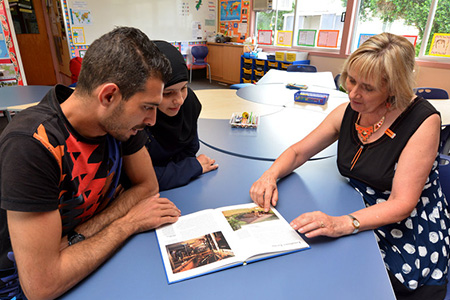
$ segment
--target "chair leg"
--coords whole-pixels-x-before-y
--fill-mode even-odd
[[[208,70],[209,78],[210,84],[211,82],[211,69],[209,64],[207,64]]]

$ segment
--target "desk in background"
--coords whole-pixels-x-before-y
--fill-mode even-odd
[[[443,126],[447,126],[450,125],[450,100],[446,100],[427,100],[440,112],[441,116],[442,124]]]
[[[16,86],[6,87],[0,88],[0,111],[4,111],[8,121],[11,121],[10,111],[19,111],[31,105],[38,103],[53,86],[48,86],[30,85],[28,86]]]
[[[133,237],[109,260],[95,272],[66,294],[61,299],[197,299],[205,298],[224,299],[313,299],[384,300],[395,299],[379,249],[372,230],[337,239],[325,238],[306,239],[311,249],[277,257],[217,272],[169,285],[167,281],[154,230]],[[306,211],[321,210],[332,215],[347,214],[364,207],[361,197],[338,173],[334,158],[308,162],[294,173],[279,182],[280,201],[276,209],[289,221]],[[160,196],[170,198],[185,215],[203,209],[250,202],[249,191],[251,184],[270,166],[270,162],[246,159],[228,155],[202,146],[199,153],[203,153],[215,159],[219,165],[219,169],[202,175],[197,179],[186,186],[163,192]]]
[[[286,84],[280,83],[275,83],[273,84],[259,84],[246,86],[236,91],[236,94],[240,97],[246,100],[257,103],[275,106],[288,107],[295,107],[317,112],[322,112],[327,114],[342,103],[349,101],[347,94],[337,90],[319,86],[309,85],[307,91],[329,94],[329,98],[326,104],[323,105],[295,102],[294,97],[299,90],[286,88]],[[304,73],[308,75],[312,73]]]
[[[291,108],[285,108],[278,112],[260,117],[260,123],[257,129],[243,128],[232,128],[228,120],[203,119],[199,119],[198,126],[199,138],[201,142],[208,146],[225,153],[248,158],[273,161],[285,150],[290,146],[303,138],[318,126],[325,118],[327,114],[313,112],[301,109]],[[336,143],[335,143],[316,155],[311,159],[318,159],[337,155],[337,150]]]
[[[278,83],[279,84],[296,83],[311,86],[315,86],[332,89],[336,89],[336,87],[333,76],[331,72],[288,72],[284,70],[271,69],[256,83],[257,85]]]

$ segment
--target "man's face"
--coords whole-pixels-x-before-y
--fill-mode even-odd
[[[156,120],[156,111],[158,106],[162,100],[162,95],[164,84],[160,79],[154,78],[150,78],[145,85],[145,91],[138,92],[126,101],[119,99],[118,103],[115,104],[115,107],[111,107],[112,111],[105,117],[102,123],[105,131],[115,138],[120,141],[127,141],[132,135],[136,135],[138,131],[144,129],[147,125],[151,126],[155,124]]]

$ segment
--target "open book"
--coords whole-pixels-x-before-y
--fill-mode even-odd
[[[157,238],[169,284],[238,265],[309,248],[309,246],[278,212],[273,207],[267,214],[259,207],[252,203],[205,210],[180,217],[176,223],[164,226],[156,230]]]

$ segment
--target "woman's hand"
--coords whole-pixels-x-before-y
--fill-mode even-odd
[[[267,170],[252,186],[250,190],[250,195],[253,201],[261,207],[265,209],[263,210],[267,213],[270,209],[270,205],[276,206],[278,199],[278,193],[276,181],[278,179],[269,172]]]
[[[218,164],[215,164],[215,160],[210,158],[203,154],[200,154],[197,158],[202,167],[202,173],[206,173],[210,171],[214,170],[218,168]]]
[[[324,213],[319,211],[304,213],[295,219],[290,223],[291,227],[309,238],[320,236],[338,237],[351,234],[354,230],[351,218],[347,215],[336,217],[330,216]]]

